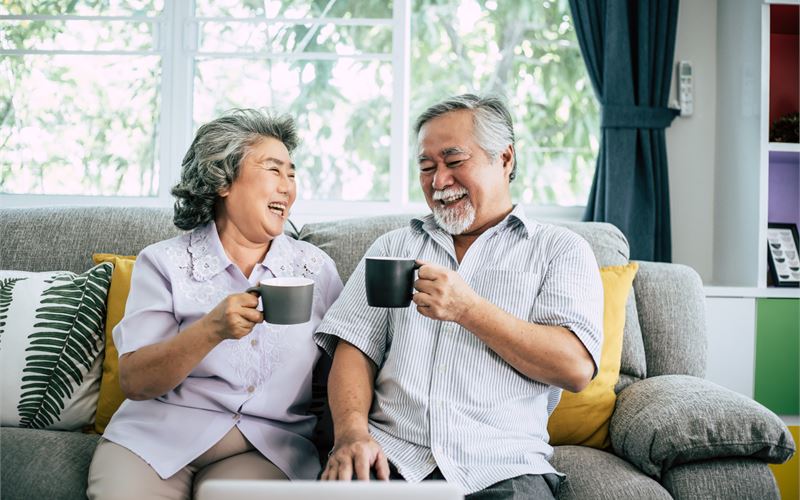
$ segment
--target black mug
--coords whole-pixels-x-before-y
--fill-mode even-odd
[[[366,257],[366,279],[365,277],[367,300],[368,304],[373,307],[394,308],[405,308],[411,304],[413,294],[414,272],[420,267],[412,258],[382,257]]]
[[[308,278],[296,277],[281,277],[262,280],[259,285],[247,289],[247,293],[254,293],[262,298],[264,320],[268,323],[284,325],[301,324],[310,321],[313,299],[313,293],[314,281]]]

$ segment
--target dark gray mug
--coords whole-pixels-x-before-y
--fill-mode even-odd
[[[366,279],[365,277],[367,300],[368,304],[373,307],[396,308],[408,307],[411,303],[413,294],[414,271],[419,268],[414,259],[408,258],[386,257],[366,257]]]
[[[246,292],[253,293],[260,296],[262,300],[264,319],[267,323],[284,325],[301,324],[309,321],[311,317],[313,298],[314,281],[308,278],[296,277],[279,277],[261,281],[259,285],[247,289]]]

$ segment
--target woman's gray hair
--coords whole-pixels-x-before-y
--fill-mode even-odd
[[[199,128],[192,143],[183,159],[180,182],[172,188],[171,193],[175,198],[173,222],[179,229],[190,230],[214,220],[215,208],[220,192],[228,189],[238,176],[241,163],[252,147],[265,138],[273,138],[283,142],[290,154],[298,147],[299,139],[294,120],[289,115],[277,115],[254,109],[234,109]]]
[[[515,141],[512,118],[506,106],[501,98],[496,96],[486,96],[482,97],[472,94],[463,94],[445,100],[430,107],[421,114],[415,124],[415,132],[418,136],[421,129],[428,121],[450,112],[464,109],[473,110],[473,119],[475,140],[478,144],[487,154],[493,162],[509,144],[514,145]],[[515,180],[517,167],[516,150],[514,150],[512,170],[509,177],[509,181]]]

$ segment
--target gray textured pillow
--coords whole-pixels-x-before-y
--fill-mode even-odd
[[[722,457],[745,456],[773,463],[783,463],[793,455],[796,446],[785,424],[774,413],[751,399],[700,378],[682,375],[668,375],[645,379],[630,386],[619,394],[615,411],[610,424],[610,433],[614,451],[651,476],[658,478],[674,465],[695,461]]]

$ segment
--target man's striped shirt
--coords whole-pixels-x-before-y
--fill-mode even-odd
[[[548,444],[547,421],[559,400],[562,389],[531,379],[516,370],[478,338],[455,322],[433,320],[418,313],[414,304],[404,310],[368,307],[365,289],[365,267],[363,258],[319,327],[314,339],[332,356],[339,337],[357,347],[378,366],[374,397],[369,416],[369,430],[390,460],[407,481],[421,481],[438,466],[445,478],[461,487],[465,494],[479,491],[499,481],[524,474],[542,474],[556,472],[548,462],[553,450]],[[410,226],[382,235],[369,249],[365,256],[389,256],[419,259],[455,270],[474,291],[508,313],[533,323],[564,327],[572,331],[586,347],[598,369],[602,343],[603,291],[596,259],[587,242],[566,228],[529,221],[519,205],[502,221],[482,234],[471,246],[458,264],[452,237],[437,226],[431,215],[410,221]]]

